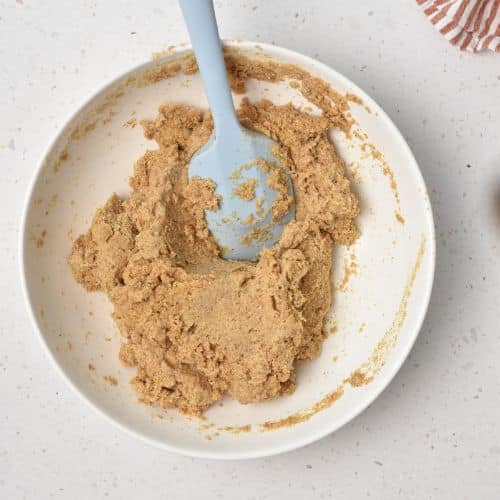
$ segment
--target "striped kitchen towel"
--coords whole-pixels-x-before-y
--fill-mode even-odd
[[[446,38],[452,44],[463,50],[471,52],[476,52],[487,49],[500,53],[500,0],[417,0],[418,4],[423,8],[424,12],[433,24]]]

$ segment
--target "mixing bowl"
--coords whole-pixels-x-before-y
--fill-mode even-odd
[[[130,433],[162,448],[193,456],[219,458],[248,458],[275,454],[306,445],[341,427],[368,406],[390,382],[407,356],[419,332],[431,295],[435,258],[434,228],[430,203],[419,168],[407,144],[390,119],[371,98],[342,75],[313,59],[276,46],[243,42],[228,42],[232,49],[252,58],[263,58],[296,65],[327,82],[339,92],[349,95],[351,113],[357,124],[350,135],[334,129],[331,138],[346,163],[353,188],[362,204],[358,224],[361,235],[354,246],[335,250],[333,280],[335,291],[326,329],[329,333],[319,358],[297,365],[298,383],[294,393],[269,402],[244,405],[228,399],[210,409],[203,420],[140,404],[129,382],[135,370],[121,365],[117,356],[121,338],[111,318],[112,307],[103,293],[87,293],[73,280],[67,260],[74,238],[88,229],[94,212],[113,192],[126,197],[134,161],[155,144],[145,139],[138,120],[154,117],[161,103],[176,102],[207,107],[199,74],[178,74],[147,86],[138,85],[146,71],[160,71],[189,53],[189,46],[181,46],[124,74],[93,95],[64,125],[44,155],[30,189],[25,209],[21,239],[22,275],[28,307],[35,328],[51,360],[73,389],[110,421]],[[309,104],[289,81],[274,83],[251,80],[246,91],[250,101],[264,97],[276,103],[290,103],[306,109]]]

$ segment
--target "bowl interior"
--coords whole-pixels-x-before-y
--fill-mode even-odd
[[[351,92],[362,98],[365,105],[351,103],[351,111],[361,131],[348,139],[342,132],[332,131],[332,140],[347,164],[354,189],[360,197],[362,212],[358,220],[361,236],[353,247],[336,250],[332,280],[336,290],[327,328],[335,331],[325,340],[320,358],[298,365],[298,385],[294,394],[271,402],[245,405],[229,400],[208,410],[205,421],[139,404],[129,382],[135,371],[120,364],[117,355],[121,338],[111,318],[112,307],[102,293],[87,293],[73,280],[67,260],[74,238],[88,228],[95,210],[114,192],[125,197],[129,190],[127,182],[135,160],[155,144],[144,137],[138,120],[154,117],[159,105],[168,101],[207,107],[199,74],[180,74],[145,87],[125,85],[122,77],[97,94],[69,121],[50,148],[35,179],[26,210],[23,243],[23,263],[27,294],[35,322],[51,355],[71,384],[95,407],[124,428],[156,444],[191,455],[215,457],[248,457],[272,454],[306,444],[341,426],[368,405],[390,381],[410,350],[421,325],[431,291],[434,266],[434,235],[430,204],[418,167],[404,140],[380,108],[358,88],[336,72],[308,58],[274,47],[240,43],[237,49],[252,57],[270,57],[278,61],[292,62],[327,81],[341,93]],[[273,84],[251,80],[247,94],[251,101],[265,97],[276,103],[292,102],[297,106],[309,106],[298,91],[285,82]],[[129,75],[136,75],[185,54],[185,49],[134,69]],[[370,383],[361,377],[348,379],[360,366],[374,376]]]

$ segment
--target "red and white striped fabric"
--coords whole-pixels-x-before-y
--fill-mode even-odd
[[[457,46],[462,50],[477,52],[485,49],[500,52],[500,0],[417,0],[418,4],[423,8],[424,12],[437,29],[443,34],[450,43]]]

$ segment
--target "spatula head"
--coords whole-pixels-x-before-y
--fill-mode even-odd
[[[192,157],[189,167],[189,178],[198,177],[212,180],[216,186],[216,194],[220,196],[219,209],[215,211],[206,210],[207,225],[223,251],[223,258],[238,260],[256,260],[262,248],[273,246],[279,239],[285,225],[294,219],[293,188],[290,175],[276,155],[277,145],[273,140],[262,134],[241,128],[225,134],[220,138],[212,137],[204,147]],[[287,212],[277,220],[274,205],[278,198],[278,191],[269,185],[269,177],[276,168],[282,170],[287,187],[287,193],[291,201]],[[263,168],[267,165],[272,168]]]

